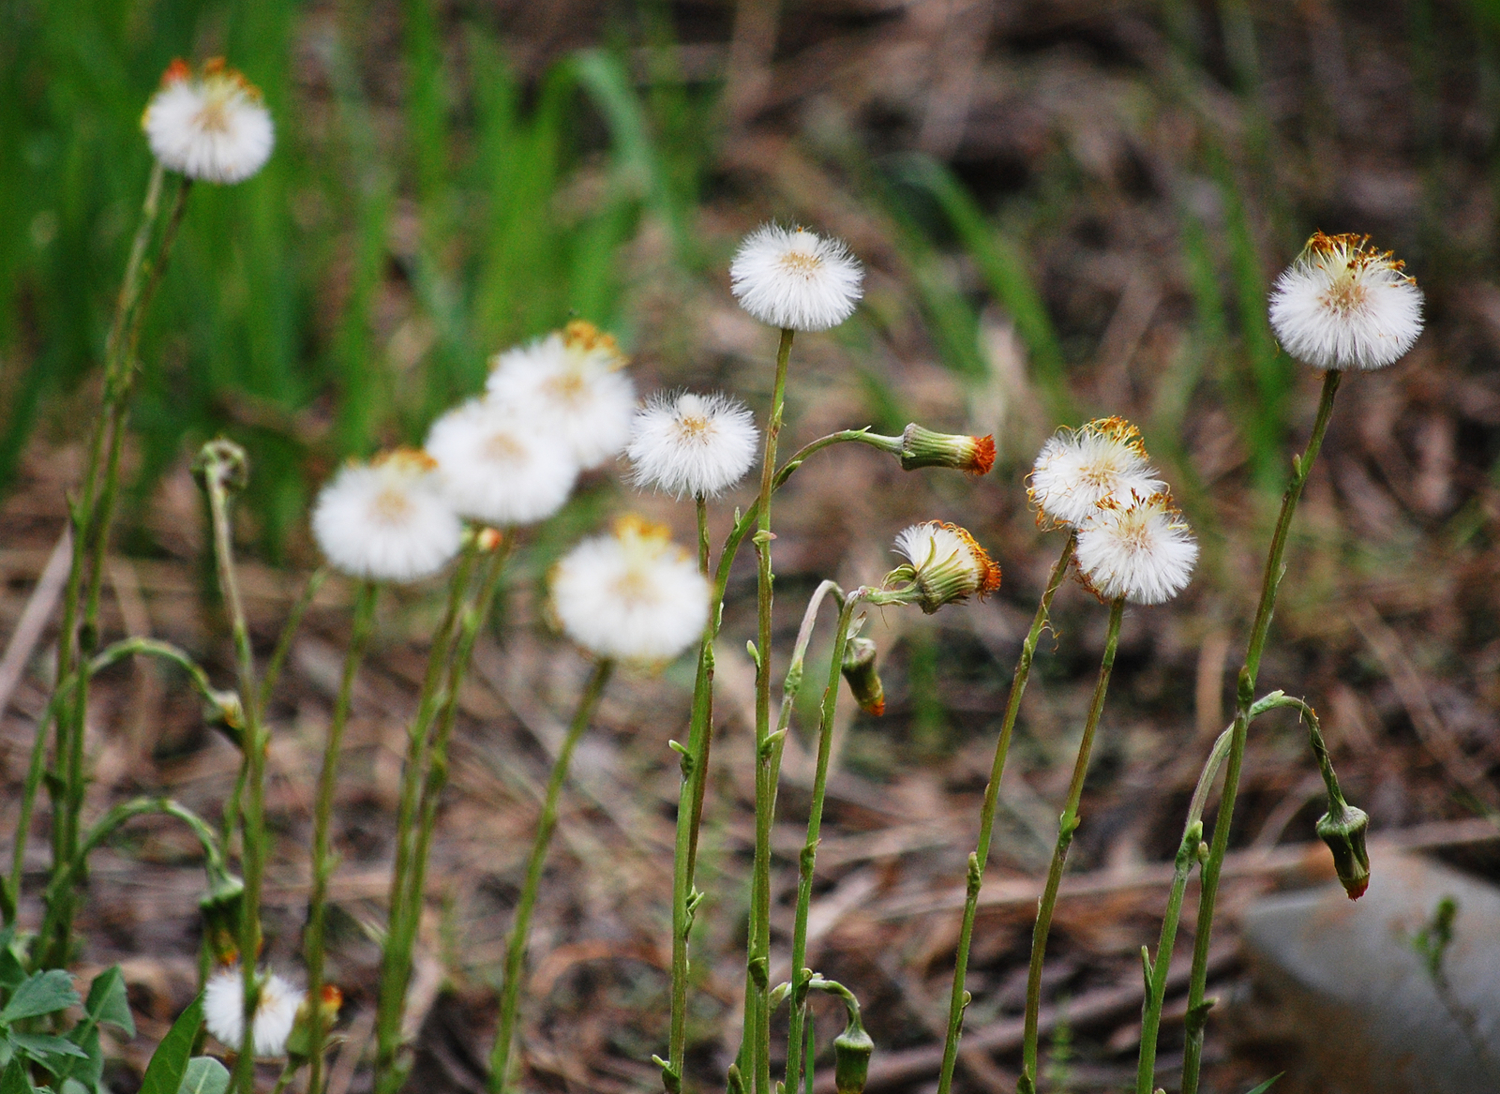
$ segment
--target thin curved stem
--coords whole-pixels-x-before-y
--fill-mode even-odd
[[[1080,822],[1079,809],[1093,742],[1102,712],[1115,657],[1125,601],[1122,596],[1112,602],[1101,665],[1059,825],[1059,832],[1034,927],[1024,1023],[1023,1071],[1017,1086],[1021,1094],[1034,1093],[1037,1074],[1038,1038],[1042,970],[1051,922],[1069,848]]]
[[[496,1040],[491,1055],[488,1089],[495,1094],[503,1094],[507,1090],[510,1055],[521,993],[529,925],[539,888],[551,837],[556,824],[558,798],[576,746],[591,721],[614,667],[614,661],[602,660],[597,663],[581,697],[578,708],[552,769],[527,868],[508,945]]]
[[[967,967],[985,865],[988,861],[1001,782],[1015,725],[1028,680],[1035,649],[1043,629],[1047,626],[1051,603],[1066,574],[1076,545],[1077,532],[1071,531],[1051,572],[1021,651],[1014,673],[1006,710],[982,804],[977,845],[968,862],[966,898],[956,957],[943,1059],[937,1094],[949,1094],[955,1067],[964,1014],[970,997],[965,987]]]
[[[322,565],[311,574],[294,604],[278,638],[277,644],[267,664],[261,683],[260,705],[263,710],[267,708],[301,624],[331,572],[327,565]]]
[[[797,1091],[800,1086],[807,988],[810,971],[803,968],[806,957],[808,923],[815,866],[831,756],[832,730],[841,680],[842,669],[853,613],[863,599],[862,590],[857,590],[844,598],[834,637],[828,678],[823,695],[819,719],[818,742],[806,839],[799,860],[799,877],[793,930],[789,1032],[785,1091]]]
[[[314,839],[311,864],[311,887],[303,951],[308,972],[308,999],[312,1001],[309,1013],[314,1017],[308,1024],[308,1094],[319,1094],[322,1085],[323,1051],[327,1031],[318,1006],[324,985],[326,908],[328,885],[338,860],[331,852],[331,823],[342,740],[351,706],[355,678],[373,627],[378,585],[368,581],[362,584],[355,603],[350,639],[336,701],[327,733],[314,810]],[[262,689],[263,702],[269,691]]]
[[[1237,681],[1236,711],[1219,810],[1215,821],[1209,854],[1201,870],[1199,910],[1187,1000],[1186,1031],[1181,1094],[1197,1094],[1204,1030],[1210,1005],[1205,1003],[1208,958],[1220,874],[1227,851],[1259,667],[1284,568],[1283,559],[1292,520],[1309,472],[1324,439],[1342,374],[1337,370],[1327,371],[1314,423],[1305,453],[1292,459],[1293,473],[1285,491],[1268,553],[1257,610],[1249,635],[1245,659]]]

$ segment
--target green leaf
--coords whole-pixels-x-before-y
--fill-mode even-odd
[[[97,1091],[102,1075],[104,1062],[98,1026],[87,1019],[68,1034],[68,1039],[84,1052],[85,1059],[81,1061],[69,1061],[66,1067],[53,1069],[61,1079],[74,1081],[82,1085],[86,1093]]]
[[[178,1018],[151,1057],[142,1080],[139,1094],[178,1094],[192,1053],[193,1045],[203,1021],[203,1007],[201,993]]]
[[[56,969],[34,974],[18,987],[0,1014],[0,1022],[12,1022],[20,1019],[53,1013],[79,1003],[80,999],[73,987],[71,978],[67,972]]]
[[[13,1032],[9,1035],[16,1047],[30,1056],[45,1063],[48,1057],[57,1056],[87,1059],[88,1053],[72,1041],[55,1035],[47,1034]]]
[[[13,1057],[0,1076],[0,1094],[32,1094],[32,1087],[25,1067],[18,1056]]]
[[[225,1094],[231,1079],[230,1073],[220,1061],[212,1057],[200,1056],[189,1060],[178,1094]]]
[[[128,1038],[135,1036],[135,1028],[129,1004],[125,981],[119,966],[114,966],[93,979],[85,1006],[86,1013],[98,1024],[111,1024],[122,1030]]]
[[[1282,1072],[1261,1083],[1251,1090],[1246,1094],[1265,1094],[1271,1087],[1285,1072]]]

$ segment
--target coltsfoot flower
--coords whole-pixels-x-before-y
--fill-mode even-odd
[[[720,394],[700,395],[685,392],[675,396],[653,396],[635,416],[626,453],[633,465],[631,480],[636,487],[652,487],[680,498],[686,495],[714,497],[740,480],[755,461],[758,434],[751,412],[740,402]]]
[[[650,662],[666,661],[676,656],[701,636],[708,617],[710,590],[693,557],[671,541],[668,529],[628,516],[618,521],[611,535],[583,540],[556,564],[551,575],[551,609],[570,638],[598,657]]]
[[[731,289],[738,302],[753,317],[770,326],[801,331],[823,331],[848,320],[862,294],[863,268],[841,241],[823,238],[802,228],[790,230],[768,223],[750,234],[742,242],[730,265]]]
[[[1376,369],[1390,365],[1406,354],[1422,331],[1423,294],[1393,255],[1367,247],[1369,236],[1347,235],[1328,236],[1318,231],[1310,239],[1299,257],[1279,276],[1270,298],[1269,320],[1279,342],[1291,356],[1319,370]]]
[[[1038,521],[1048,520],[1078,528],[1103,504],[1123,509],[1166,488],[1149,463],[1139,431],[1132,423],[1117,417],[1093,420],[1077,429],[1061,429],[1045,443],[1029,475],[1028,496],[1038,510]]]
[[[887,582],[906,580],[912,582],[917,604],[928,614],[932,614],[945,604],[964,600],[973,593],[982,597],[998,588],[1001,581],[1001,570],[965,529],[947,522],[929,521],[908,527],[896,536],[894,551],[907,560],[907,564],[888,575]]]
[[[256,1056],[271,1057],[283,1055],[305,993],[277,973],[263,974],[253,1025],[253,1045]],[[209,1032],[227,1048],[238,1051],[242,1043],[244,1028],[244,994],[242,969],[238,965],[222,968],[210,977],[205,986],[203,998],[204,1022]]]
[[[330,564],[345,573],[365,580],[411,582],[427,577],[441,569],[459,550],[463,531],[462,520],[444,495],[436,462],[423,451],[402,448],[383,454],[366,464],[348,464],[321,490],[311,517],[313,533]]]
[[[566,445],[581,470],[594,469],[621,452],[628,442],[636,404],[633,384],[623,370],[627,362],[613,337],[587,322],[574,319],[563,330],[496,356],[487,384],[491,396],[501,404],[522,409]]]
[[[1171,496],[1163,491],[1125,506],[1102,506],[1079,528],[1076,551],[1077,566],[1084,585],[1106,602],[1121,597],[1135,604],[1160,604],[1172,598],[1188,584],[1200,550],[1182,514],[1172,506]]]
[[[933,466],[955,468],[977,475],[985,475],[992,467],[996,457],[996,447],[992,434],[981,437],[940,433],[910,422],[902,434],[900,456],[901,465],[904,471]]]
[[[274,145],[274,126],[258,89],[218,57],[207,61],[197,76],[183,60],[174,60],[164,74],[161,86],[148,103],[141,121],[151,152],[164,166],[191,179],[219,183],[238,183],[256,174],[267,161]]]
[[[577,480],[578,466],[570,449],[543,434],[534,419],[491,398],[472,399],[435,420],[423,445],[440,469],[443,489],[459,514],[481,522],[503,526],[524,525],[545,519],[562,507]]]

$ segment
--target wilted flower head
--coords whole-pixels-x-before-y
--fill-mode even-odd
[[[636,408],[633,384],[623,370],[627,363],[614,338],[586,321],[573,320],[565,329],[496,356],[487,384],[489,392],[498,403],[521,409],[565,444],[581,469],[593,469],[619,453],[629,440],[631,420]]]
[[[375,581],[413,582],[436,572],[458,552],[462,537],[462,522],[443,492],[436,462],[423,451],[400,449],[382,454],[367,464],[351,463],[342,468],[320,493],[311,517],[313,533],[328,560],[336,568],[352,576]]]
[[[994,464],[996,449],[993,435],[979,436],[940,433],[910,422],[903,432],[900,456],[902,469],[909,470],[931,466],[955,468],[977,475],[985,475]]]
[[[471,400],[436,419],[423,446],[440,469],[443,489],[459,513],[476,521],[505,526],[525,525],[549,517],[563,505],[577,480],[578,467],[569,448],[545,436],[533,418],[490,397]]]
[[[1038,517],[1078,528],[1102,505],[1129,506],[1134,499],[1148,497],[1165,488],[1150,465],[1138,429],[1126,420],[1116,417],[1094,420],[1074,430],[1062,428],[1046,442],[1036,460],[1029,479],[1028,496],[1038,510]]]
[[[826,239],[800,228],[791,231],[769,223],[751,233],[742,242],[731,263],[731,290],[742,307],[753,317],[771,326],[801,331],[821,331],[840,324],[850,316],[862,294],[863,268],[840,240]]]
[[[632,482],[639,487],[650,486],[676,496],[714,496],[737,483],[754,462],[758,435],[751,412],[740,402],[720,394],[700,395],[683,392],[675,397],[654,395],[635,416],[626,453],[633,465]]]
[[[700,636],[708,619],[710,589],[692,556],[671,541],[668,529],[629,516],[616,522],[612,535],[583,540],[557,563],[551,575],[551,607],[568,636],[598,657],[652,662],[670,660]]]
[[[1327,236],[1318,231],[1311,238],[1300,255],[1278,278],[1270,299],[1269,320],[1281,344],[1291,356],[1319,370],[1378,369],[1394,363],[1410,349],[1422,330],[1422,292],[1391,253],[1368,248],[1368,236],[1346,235]]]
[[[263,974],[253,1025],[253,1042],[255,1055],[270,1057],[284,1055],[298,1010],[306,994],[276,973]],[[203,996],[204,1022],[209,1032],[227,1048],[238,1051],[242,1043],[244,1030],[244,990],[242,969],[236,965],[219,969],[206,983]]]
[[[164,74],[161,86],[148,103],[141,121],[152,153],[165,167],[192,179],[220,183],[238,183],[256,174],[267,161],[274,143],[273,123],[257,88],[218,57],[205,62],[201,74],[195,75],[183,60],[173,61]]]
[[[1104,600],[1123,598],[1135,604],[1159,604],[1175,596],[1189,581],[1200,550],[1182,514],[1173,507],[1170,495],[1163,492],[1135,501],[1127,507],[1102,506],[1079,528],[1076,550],[1077,567],[1084,584]]]
[[[908,527],[897,535],[893,550],[907,560],[907,564],[888,575],[887,582],[905,580],[912,581],[917,597],[916,601],[925,613],[932,614],[945,604],[965,600],[970,594],[986,595],[1000,586],[1001,570],[965,529],[947,522],[929,521]]]

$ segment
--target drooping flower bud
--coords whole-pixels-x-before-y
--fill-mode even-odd
[[[1367,890],[1370,877],[1370,866],[1366,843],[1368,816],[1364,811],[1339,800],[1319,820],[1316,827],[1319,836],[1329,847],[1333,857],[1337,875],[1351,901],[1359,899]]]
[[[203,919],[204,935],[216,959],[222,964],[229,964],[238,959],[238,935],[243,902],[244,882],[211,860],[208,865],[209,889],[199,901],[200,913]]]
[[[342,991],[336,985],[326,984],[322,987],[315,1013],[311,997],[304,997],[296,1012],[291,1033],[287,1040],[286,1050],[295,1065],[299,1066],[310,1058],[311,1044],[311,1026],[314,1021],[318,1022],[325,1040],[329,1031],[337,1020],[343,1001]]]
[[[873,1040],[863,1028],[858,1014],[851,1007],[846,1028],[834,1041],[835,1063],[835,1083],[838,1094],[862,1094],[866,1084],[870,1060],[874,1049]]]
[[[885,700],[883,685],[876,667],[877,646],[873,640],[861,637],[853,637],[847,642],[842,665],[842,672],[859,706],[868,713],[878,717],[884,714]]]
[[[925,467],[949,467],[980,475],[986,474],[992,468],[996,455],[996,448],[992,434],[981,437],[936,432],[911,422],[903,432],[900,459],[902,469],[909,470]]]

